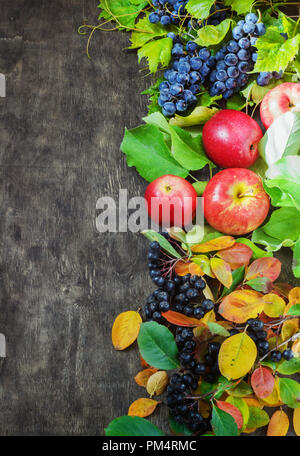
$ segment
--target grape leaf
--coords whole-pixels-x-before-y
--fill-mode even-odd
[[[133,31],[130,38],[132,45],[131,43],[130,49],[135,49],[141,47],[148,42],[156,38],[166,36],[170,30],[165,28],[161,23],[155,24],[150,23],[149,18],[149,14],[141,19],[137,22],[136,27],[137,31]]]
[[[122,416],[111,421],[105,430],[105,435],[108,436],[164,436],[163,432],[153,424],[147,420],[143,418],[132,416]]]
[[[270,188],[273,189],[274,187],[279,189],[282,194],[287,194],[289,198],[297,209],[300,211],[300,156],[292,155],[289,154],[288,156],[282,158],[275,163],[271,166],[269,168],[266,173],[267,180],[265,180],[265,185],[266,189]],[[300,142],[300,129],[297,136],[298,138],[298,142]]]
[[[255,45],[258,51],[258,56],[253,72],[259,72],[276,71],[285,70],[288,65],[294,58],[298,52],[300,41],[300,34],[298,34],[293,38],[285,40],[276,27],[270,26],[264,36],[259,37]]]
[[[211,25],[207,25],[199,29],[197,39],[196,37],[195,42],[201,46],[209,46],[216,45],[223,41],[228,32],[230,28],[231,23],[231,19],[226,19],[216,26]]]
[[[208,164],[215,166],[207,157],[204,150],[202,143],[202,134],[195,137],[192,137],[190,133],[180,128],[175,126],[170,126],[171,142],[171,153],[178,163],[186,169],[193,170],[197,170],[201,169]]]
[[[139,63],[142,58],[147,58],[150,72],[153,73],[157,71],[159,64],[162,67],[166,67],[171,59],[171,53],[173,45],[173,40],[168,37],[160,39],[154,40],[147,43],[142,47],[138,51],[138,57]]]
[[[120,29],[129,29],[134,27],[136,19],[148,3],[147,1],[142,1],[137,4],[133,4],[130,0],[100,0],[98,8],[102,9],[98,19],[113,20],[118,24]]]
[[[209,16],[211,7],[212,7],[215,2],[215,0],[202,0],[201,2],[198,0],[189,0],[185,7],[188,12],[195,18],[200,19],[205,19]]]
[[[149,104],[147,108],[148,108],[148,114],[151,114],[157,112],[161,112],[161,108],[158,104],[158,99],[160,94],[159,87],[160,83],[165,79],[162,78],[158,78],[155,84],[151,86],[147,89],[141,92],[141,94],[145,95],[149,95]]]
[[[182,177],[186,177],[188,174],[188,170],[184,168],[171,156],[168,148],[164,140],[163,134],[159,129],[159,128],[152,125],[143,125],[130,130],[126,130],[123,141],[121,145],[121,150],[126,154],[128,166],[135,166],[140,175],[150,182],[163,175],[167,174],[171,174]]]
[[[232,6],[230,7],[240,15],[241,14],[248,13],[251,9],[252,6],[255,1],[256,0],[224,0],[224,4],[227,6]]]

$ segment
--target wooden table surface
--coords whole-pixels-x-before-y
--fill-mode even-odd
[[[129,233],[99,234],[95,228],[96,200],[105,195],[117,198],[120,187],[128,190],[128,197],[144,194],[146,183],[133,168],[128,168],[119,148],[125,126],[130,128],[139,124],[146,113],[146,97],[139,94],[149,83],[139,71],[135,52],[123,51],[129,43],[126,33],[95,33],[91,48],[92,61],[85,54],[86,37],[79,36],[76,31],[85,18],[95,24],[98,12],[96,0],[1,0],[0,31],[0,72],[6,74],[7,96],[0,99],[0,139],[1,149],[0,184],[1,216],[0,220],[1,244],[0,267],[0,329],[7,337],[7,357],[0,367],[0,435],[102,435],[104,428],[112,418],[126,414],[130,403],[142,395],[142,389],[134,384],[133,377],[140,368],[135,345],[122,353],[113,350],[110,337],[113,319],[120,311],[140,308],[153,287],[146,268],[147,241],[140,235]],[[150,419],[166,430],[166,409],[154,413]],[[291,278],[289,258],[285,262],[282,279]]]

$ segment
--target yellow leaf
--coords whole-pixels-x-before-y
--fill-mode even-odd
[[[283,341],[287,340],[288,339],[294,335],[298,331],[299,327],[298,317],[294,319],[285,321],[282,326],[281,335]]]
[[[294,341],[291,348],[293,352],[295,357],[300,357],[300,339],[296,339],[295,343]]]
[[[207,325],[208,322],[216,322],[216,316],[213,308],[212,310],[206,313],[205,315],[200,321],[206,325]]]
[[[134,416],[145,417],[151,415],[154,411],[159,403],[158,401],[147,398],[139,398],[131,404],[128,411],[128,415],[130,416]]]
[[[284,411],[282,410],[278,410],[273,413],[273,414],[268,425],[267,434],[267,436],[284,436],[287,434],[289,427],[289,421],[288,417]]]
[[[285,306],[285,301],[280,297],[276,294],[272,293],[270,293],[263,296],[264,303],[264,307],[263,310],[266,315],[270,317],[278,317],[284,314]]]
[[[150,396],[151,397],[155,395],[159,395],[163,393],[168,383],[168,376],[166,372],[164,371],[159,371],[155,373],[148,379],[146,389]]]
[[[211,301],[215,302],[215,299],[213,294],[210,288],[206,282],[204,278],[203,280],[205,281],[206,285],[204,289],[202,290],[203,294],[204,295],[206,299],[210,299]]]
[[[211,269],[210,262],[209,258],[205,255],[199,255],[191,257],[191,259],[193,263],[191,264],[196,264],[200,269],[203,273],[202,275],[206,274],[207,275],[210,277],[215,278],[215,277]],[[190,269],[192,268],[190,265]],[[192,274],[191,270],[190,273]]]
[[[243,398],[247,404],[249,406],[256,407],[262,409],[263,407],[263,405],[260,400],[259,400],[254,396],[248,396],[250,397],[245,397]]]
[[[232,284],[232,274],[230,266],[227,262],[222,259],[218,258],[214,257],[216,258],[211,258],[210,262],[212,271],[221,284],[225,286],[226,288],[230,288]]]
[[[156,372],[159,370],[156,368],[148,368],[138,372],[138,373],[134,378],[136,382],[139,386],[146,387],[147,382],[150,377]]]
[[[113,345],[116,350],[123,350],[132,344],[136,339],[139,333],[140,327],[142,320],[138,312],[132,311],[128,311],[122,313],[118,315],[113,324],[112,331],[112,341]]]
[[[289,303],[296,304],[300,303],[300,287],[296,287],[292,289],[291,289],[288,296],[289,302]]]
[[[300,408],[295,408],[293,414],[293,424],[294,430],[297,436],[300,436]]]
[[[245,333],[239,333],[226,339],[221,346],[218,357],[221,374],[228,379],[237,379],[244,376],[249,372],[255,361],[257,354],[257,349],[255,344],[251,338]]]
[[[191,247],[192,251],[198,253],[206,253],[208,252],[221,250],[230,247],[235,244],[235,239],[231,236],[221,236],[221,237],[205,242],[204,243],[195,245]]]
[[[226,319],[230,321],[238,323],[242,323],[246,322],[250,318],[256,318],[258,314],[262,312],[264,306],[264,302],[261,294],[253,290],[236,290],[224,298],[219,307],[219,313]]]

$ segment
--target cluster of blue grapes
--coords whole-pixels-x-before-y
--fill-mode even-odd
[[[188,27],[192,29],[197,30],[207,25],[215,25],[213,26],[219,25],[222,21],[226,19],[227,15],[224,5],[221,4],[219,5],[214,4],[211,8],[210,11],[209,16],[207,19],[203,20],[191,19],[188,23]]]
[[[180,20],[184,19],[187,13],[185,9],[185,4],[186,6],[187,1],[181,0],[152,0],[153,6],[157,8],[154,12],[150,13],[149,18],[150,23],[156,24],[160,22],[164,26],[172,24],[177,24]]]
[[[178,37],[172,32],[167,35],[172,38],[174,43],[172,50],[172,56],[173,58],[171,67],[164,72],[164,76],[165,80],[159,86],[160,95],[158,99],[158,104],[162,107],[162,111],[165,116],[171,116],[175,114],[184,112],[195,105],[197,101],[196,94],[200,92],[201,86],[205,81],[212,69],[215,65],[216,61],[207,48],[200,48],[194,41],[190,41],[184,46]]]

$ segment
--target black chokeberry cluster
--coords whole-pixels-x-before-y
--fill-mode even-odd
[[[264,328],[264,322],[258,319],[248,319],[246,324],[250,326],[246,329],[248,334],[256,344],[258,351],[261,356],[265,355],[270,351],[269,357],[273,362],[278,362],[282,359],[289,360],[293,358],[293,353],[291,349],[285,349],[282,353],[278,350],[270,350],[270,345],[267,340],[267,332]]]
[[[181,375],[176,373],[171,377],[169,385],[167,389],[167,404],[175,420],[179,423],[184,424],[193,432],[203,434],[210,428],[209,420],[204,418],[198,411],[198,402],[190,398],[193,392],[197,388],[198,380],[190,373],[188,372]]]

